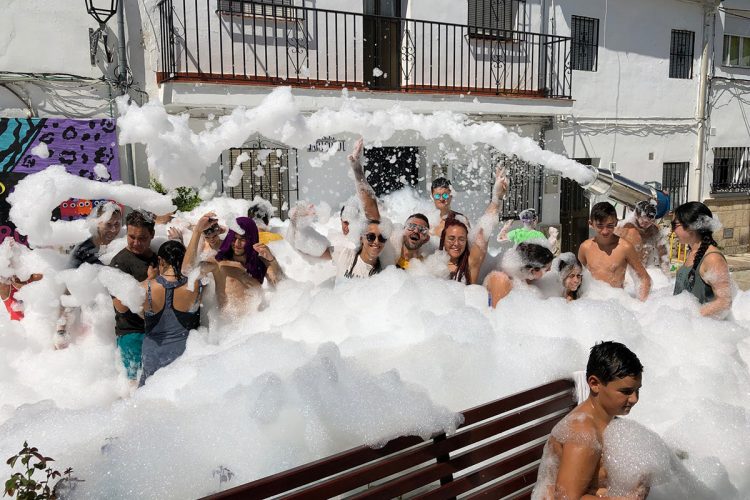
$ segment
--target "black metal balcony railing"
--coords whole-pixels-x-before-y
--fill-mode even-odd
[[[159,3],[161,40],[161,69],[158,80],[226,82],[337,88],[345,87],[392,91],[465,93],[571,98],[570,38],[520,31],[473,27],[456,24],[354,13],[245,0],[163,0]]]
[[[711,185],[711,193],[743,193],[750,192],[750,148],[742,147],[720,147],[714,149],[713,179]]]

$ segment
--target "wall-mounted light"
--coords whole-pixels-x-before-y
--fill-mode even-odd
[[[90,57],[90,62],[93,67],[96,63],[95,58],[98,48],[99,40],[102,40],[106,57],[108,62],[112,62],[113,58],[113,54],[109,49],[107,43],[108,36],[106,30],[106,24],[111,17],[117,12],[118,4],[118,0],[85,0],[87,11],[99,24],[99,28],[95,30],[89,27]]]

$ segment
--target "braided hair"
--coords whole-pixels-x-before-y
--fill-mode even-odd
[[[468,235],[469,231],[467,225],[456,218],[452,211],[449,216],[445,221],[444,227],[441,233],[440,240],[439,249],[443,251],[445,246],[446,230],[452,226],[457,226],[461,227],[465,230],[467,237],[467,242],[463,253],[459,257],[456,271],[450,274],[450,280],[463,281],[468,269],[468,265],[470,253],[470,244],[468,240]]]
[[[180,242],[176,240],[169,240],[161,245],[158,250],[157,255],[160,258],[169,265],[171,266],[177,279],[182,279],[183,276],[181,272],[182,265],[186,250],[185,246]]]
[[[710,226],[704,222],[713,218],[713,214],[707,206],[699,202],[688,202],[676,208],[674,220],[682,224],[685,229],[696,231],[701,238],[701,243],[695,255],[692,268],[688,274],[687,289],[692,291],[695,281],[695,276],[700,266],[702,260],[706,252],[711,245],[718,246],[713,237],[713,232]]]

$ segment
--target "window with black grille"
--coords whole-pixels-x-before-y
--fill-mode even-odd
[[[688,187],[688,178],[689,162],[667,162],[663,164],[662,188],[670,197],[670,211],[674,209],[687,201]]]
[[[693,64],[694,54],[695,32],[684,30],[672,30],[671,34],[670,55],[670,64],[669,77],[679,79],[691,79],[693,76]]]
[[[744,147],[719,147],[714,149],[713,179],[711,185],[711,193],[733,193],[750,192],[750,148]]]
[[[224,14],[229,14],[247,16],[270,17],[295,18],[304,18],[304,10],[294,8],[294,0],[255,0],[251,1],[241,0],[217,0],[217,12]]]
[[[599,19],[577,16],[572,16],[571,23],[571,66],[573,70],[588,71],[597,71],[599,30]]]
[[[517,11],[518,0],[468,0],[468,18],[469,32],[470,36],[480,36],[504,38],[511,38],[511,33],[507,32],[514,29],[514,15]]]

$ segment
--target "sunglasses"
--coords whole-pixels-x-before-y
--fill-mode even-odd
[[[210,227],[204,230],[203,233],[206,236],[211,236],[215,234],[220,232],[220,228],[218,224],[215,224]]]
[[[677,221],[674,221],[674,219],[671,223],[671,227],[672,231],[675,231],[676,227],[679,226],[683,226],[683,224]]]
[[[540,270],[545,269],[542,267],[526,265],[525,268],[530,271],[537,272],[542,271]]]
[[[410,231],[414,231],[418,232],[423,235],[425,235],[429,233],[429,228],[425,226],[420,225],[413,223],[407,223],[406,225],[406,229]]]
[[[449,200],[447,199],[451,196],[450,193],[445,193],[439,194],[441,193],[436,193],[432,195],[435,200],[440,200],[441,198],[444,200]]]
[[[370,243],[374,243],[376,239],[381,243],[384,243],[388,240],[382,234],[368,233],[365,236],[366,240]]]

